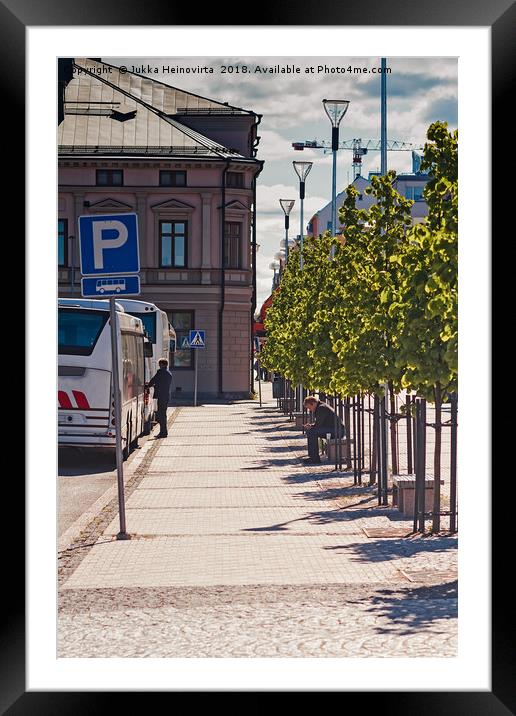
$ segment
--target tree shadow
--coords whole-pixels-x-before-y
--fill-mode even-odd
[[[284,435],[276,435],[274,436],[270,435],[266,435],[268,436],[264,436],[266,440],[272,440],[285,441],[286,439]],[[288,438],[289,441],[294,439],[297,440],[302,439],[306,442],[306,436],[301,433],[297,434],[294,433],[293,435],[289,435]],[[292,449],[292,447],[289,448]]]
[[[263,448],[262,447],[261,452],[268,452],[277,453],[281,452],[284,453],[289,452],[293,452],[292,447],[290,446],[269,446],[271,447]]]
[[[325,525],[333,523],[346,522],[350,522],[359,517],[365,517],[378,516],[369,514],[364,510],[355,510],[353,516],[348,512],[340,510],[326,510],[319,512],[309,512],[300,517],[267,526],[252,528],[246,528],[241,531],[249,532],[286,531],[291,524],[304,522],[319,525]],[[334,547],[325,547],[324,549],[340,550],[343,546],[338,545]]]
[[[343,506],[339,506],[340,509],[350,511],[355,510],[361,505],[368,505],[367,509],[372,510],[378,508],[377,504],[369,504],[377,496],[372,493],[366,495],[362,492],[353,492],[352,487],[333,487],[321,488],[317,492],[312,490],[304,492],[296,493],[296,497],[301,497],[308,501],[319,501],[330,500],[342,497],[356,496],[356,501],[351,505]],[[364,496],[361,501],[360,496]],[[327,480],[329,476],[325,476]],[[329,479],[332,479],[330,474]]]
[[[320,469],[311,471],[301,472],[283,476],[281,479],[288,484],[300,484],[318,481],[336,479],[336,471],[329,468],[331,467],[326,465],[327,470]],[[352,475],[352,473],[339,473],[339,477],[344,476]]]
[[[413,557],[423,553],[444,553],[457,550],[457,537],[447,536],[442,536],[426,538],[421,535],[410,539],[391,538],[372,540],[362,543],[345,544],[332,546],[326,546],[322,549],[351,554],[355,562],[369,563],[390,561],[396,559]],[[357,513],[366,512],[362,510],[353,510],[346,513],[358,517]],[[369,516],[364,513],[362,516]],[[370,511],[368,515],[372,516]]]
[[[410,589],[387,589],[379,590],[371,599],[371,604],[367,611],[381,617],[388,619],[391,626],[376,626],[375,630],[380,634],[388,634],[395,630],[397,636],[419,633],[437,620],[458,618],[458,582],[455,580],[437,585],[417,587]],[[433,633],[449,633],[448,630],[440,632],[437,626]]]

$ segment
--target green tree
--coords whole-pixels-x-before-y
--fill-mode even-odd
[[[402,371],[402,384],[409,389],[416,390],[419,395],[435,403],[434,502],[433,530],[438,531],[440,527],[439,515],[440,505],[441,403],[446,401],[449,393],[457,391],[458,291],[458,132],[448,132],[446,123],[436,122],[429,126],[421,169],[429,171],[431,177],[423,195],[428,204],[429,211],[425,222],[414,227],[400,257],[404,278],[396,311],[400,319],[398,364]]]

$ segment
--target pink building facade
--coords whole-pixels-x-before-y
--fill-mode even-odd
[[[252,319],[256,305],[255,254],[255,213],[256,179],[263,165],[256,157],[258,115],[198,96],[130,73],[121,74],[118,69],[97,60],[76,59],[61,72],[62,102],[59,129],[58,256],[58,292],[63,297],[80,296],[80,278],[78,254],[78,219],[79,215],[134,212],[138,215],[141,273],[141,300],[151,301],[167,312],[178,336],[178,349],[171,367],[177,397],[192,394],[194,377],[193,349],[180,350],[182,340],[191,328],[206,330],[206,349],[198,349],[198,389],[200,397],[248,397],[251,389]]]

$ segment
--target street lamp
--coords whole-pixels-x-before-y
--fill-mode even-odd
[[[303,270],[303,255],[304,233],[303,206],[305,194],[305,180],[313,165],[313,162],[303,161],[293,161],[293,166],[299,178],[300,212],[300,266]]]
[[[332,147],[333,161],[332,184],[332,212],[331,227],[332,235],[335,236],[337,231],[336,212],[336,205],[337,153],[339,142],[339,125],[348,108],[349,104],[349,100],[331,100],[323,99],[323,105],[326,113],[332,125]]]
[[[284,213],[285,217],[285,262],[288,262],[289,249],[288,242],[289,216],[290,213],[295,203],[295,200],[280,199],[279,201]]]
[[[275,260],[269,264],[269,269],[273,270],[274,272],[272,285],[273,291],[276,287],[277,281],[277,270],[278,272],[280,268],[280,264],[279,261]]]

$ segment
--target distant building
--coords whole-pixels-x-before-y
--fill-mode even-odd
[[[428,207],[422,196],[424,188],[430,177],[426,174],[416,173],[409,174],[399,174],[394,183],[396,190],[405,197],[414,201],[411,211],[412,220],[414,224],[422,222],[428,213]],[[331,200],[311,218],[307,228],[308,235],[315,236],[322,234],[331,228],[331,219],[332,205]],[[375,203],[374,197],[365,193],[365,189],[370,186],[372,176],[380,174],[377,172],[370,172],[368,180],[359,175],[352,183],[358,192],[357,207],[367,210]],[[337,195],[337,207],[341,208],[347,196],[345,190]],[[338,234],[342,231],[343,226],[338,225]]]
[[[257,129],[261,115],[182,90],[94,59],[59,60],[59,116],[58,279],[59,297],[80,296],[77,217],[86,214],[133,212],[138,213],[142,292],[138,299],[152,302],[166,311],[177,333],[178,347],[191,328],[205,329],[207,347],[199,351],[199,395],[241,397],[250,395],[251,336],[256,282],[252,258],[253,227],[256,223],[255,181],[264,163],[256,158],[258,140]],[[194,370],[192,349],[177,350],[172,367],[177,394],[193,393]]]

